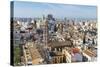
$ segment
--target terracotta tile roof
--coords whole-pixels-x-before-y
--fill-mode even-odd
[[[37,64],[42,58],[38,50],[37,48],[36,50],[36,46],[31,46],[34,44],[30,43],[31,44],[33,44],[29,46],[29,50],[32,58],[32,62],[33,64]],[[40,60],[39,61],[39,59],[40,59]]]

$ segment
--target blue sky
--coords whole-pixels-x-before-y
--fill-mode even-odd
[[[72,18],[97,18],[97,7],[95,6],[90,6],[76,5],[60,4],[46,3],[31,2],[18,1],[14,1],[14,17],[30,17],[34,18],[35,17],[42,17],[43,15],[47,16],[49,14],[53,14],[54,17],[59,18],[69,17]]]

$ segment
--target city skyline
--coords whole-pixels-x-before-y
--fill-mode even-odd
[[[12,7],[11,14],[11,37],[11,65],[16,66],[26,66],[33,65],[52,64],[70,63],[89,62],[95,62],[97,61],[98,53],[97,54],[98,49],[97,44],[98,46],[98,35],[97,21],[97,16],[96,12],[97,8],[96,6],[71,5],[48,3],[26,2],[18,1],[15,1],[11,2],[11,9]],[[95,18],[96,18],[96,19],[92,19]],[[14,12],[13,10],[14,8]]]
[[[69,17],[70,18],[88,18],[91,19],[89,18],[95,19],[96,18],[97,20],[97,7],[95,6],[91,6],[81,5],[77,5],[65,4],[61,4],[47,3],[32,2],[26,2],[18,1],[14,1],[14,17],[29,17],[33,18],[38,17],[42,17],[43,15],[46,16],[49,14],[53,14],[54,17],[59,18]]]

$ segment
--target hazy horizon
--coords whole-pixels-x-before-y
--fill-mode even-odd
[[[66,17],[71,18],[90,18],[95,19],[96,18],[97,20],[97,7],[95,6],[90,6],[82,5],[78,5],[64,4],[51,3],[47,3],[33,2],[18,1],[11,1],[14,2],[14,17],[29,17],[33,18],[38,17],[42,17],[43,15],[46,16],[49,14],[51,14],[55,17],[58,18],[62,18]]]

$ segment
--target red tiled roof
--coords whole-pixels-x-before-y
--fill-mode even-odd
[[[79,51],[79,48],[73,48],[71,49],[73,53],[79,53],[80,49]]]

